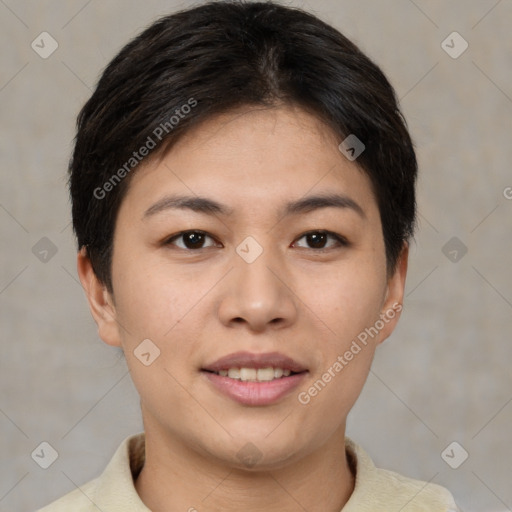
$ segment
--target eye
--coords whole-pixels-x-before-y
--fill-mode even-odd
[[[314,231],[311,231],[303,234],[298,240],[305,238],[310,247],[305,247],[308,249],[312,249],[321,251],[331,249],[338,247],[345,247],[349,245],[348,241],[342,236],[332,232],[324,230],[318,230]],[[329,239],[334,240],[334,245],[326,247],[326,244]]]
[[[197,250],[215,246],[215,243],[208,246],[203,245],[206,239],[214,240],[211,236],[206,233],[202,231],[196,230],[192,230],[190,231],[185,231],[172,236],[172,237],[167,239],[164,244],[167,245],[175,245],[181,249],[188,250]],[[178,243],[174,243],[175,240],[181,240],[183,243],[183,245],[179,245]]]

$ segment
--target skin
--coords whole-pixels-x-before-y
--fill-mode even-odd
[[[315,117],[297,108],[282,106],[271,109],[251,108],[214,117],[187,133],[164,157],[151,159],[135,173],[120,209],[115,229],[112,270],[113,294],[96,278],[84,250],[78,254],[78,270],[101,338],[108,344],[122,347],[140,399],[146,435],[146,463],[135,485],[140,497],[151,510],[246,511],[280,511],[339,512],[351,495],[355,484],[344,450],[346,417],[364,386],[376,347],[391,334],[400,316],[398,312],[306,406],[298,401],[298,393],[311,387],[365,329],[375,324],[381,314],[402,303],[407,265],[407,244],[392,276],[388,273],[379,211],[369,178],[339,152],[337,137]],[[244,406],[219,393],[199,370],[222,356],[242,350],[257,353],[279,351],[304,365],[309,371],[301,386],[272,405]],[[210,215],[183,209],[167,209],[146,217],[144,213],[152,206],[169,193],[208,197],[233,209],[231,215]],[[279,213],[285,203],[309,195],[335,192],[349,197],[361,207],[362,214],[351,208],[328,207],[288,216]],[[143,339],[150,339],[160,350],[160,355],[149,367],[142,364],[133,353]],[[234,250],[249,235],[263,248],[263,254],[249,264]],[[170,239],[183,230],[207,231],[202,249],[189,249],[182,237]],[[261,457],[253,467],[246,466],[236,455],[249,441],[257,447]],[[304,233],[313,230],[329,230],[346,238],[348,246],[329,236],[317,246]]]

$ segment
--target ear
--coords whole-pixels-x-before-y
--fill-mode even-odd
[[[408,263],[409,245],[405,241],[392,275],[388,277],[385,297],[382,305],[380,318],[384,326],[380,330],[378,338],[378,343],[382,342],[390,336],[397,324],[403,308],[403,301]]]
[[[85,247],[82,247],[77,256],[77,268],[79,277],[83,288],[84,288],[92,315],[98,327],[98,332],[101,339],[106,343],[113,346],[121,346],[121,341],[119,329],[119,325],[116,319],[116,311],[112,295],[107,289],[106,285],[99,281],[93,269]]]

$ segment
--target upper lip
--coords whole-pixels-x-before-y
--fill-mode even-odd
[[[214,372],[222,370],[228,370],[231,368],[252,368],[256,369],[272,367],[286,369],[296,373],[308,370],[299,363],[287,356],[278,352],[264,353],[252,353],[244,351],[240,351],[223,357],[208,365],[201,369]]]

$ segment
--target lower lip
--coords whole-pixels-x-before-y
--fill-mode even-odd
[[[308,372],[299,373],[266,382],[259,382],[243,381],[229,378],[210,372],[202,372],[215,387],[222,393],[237,402],[245,405],[258,406],[269,405],[276,402],[298,386]]]

